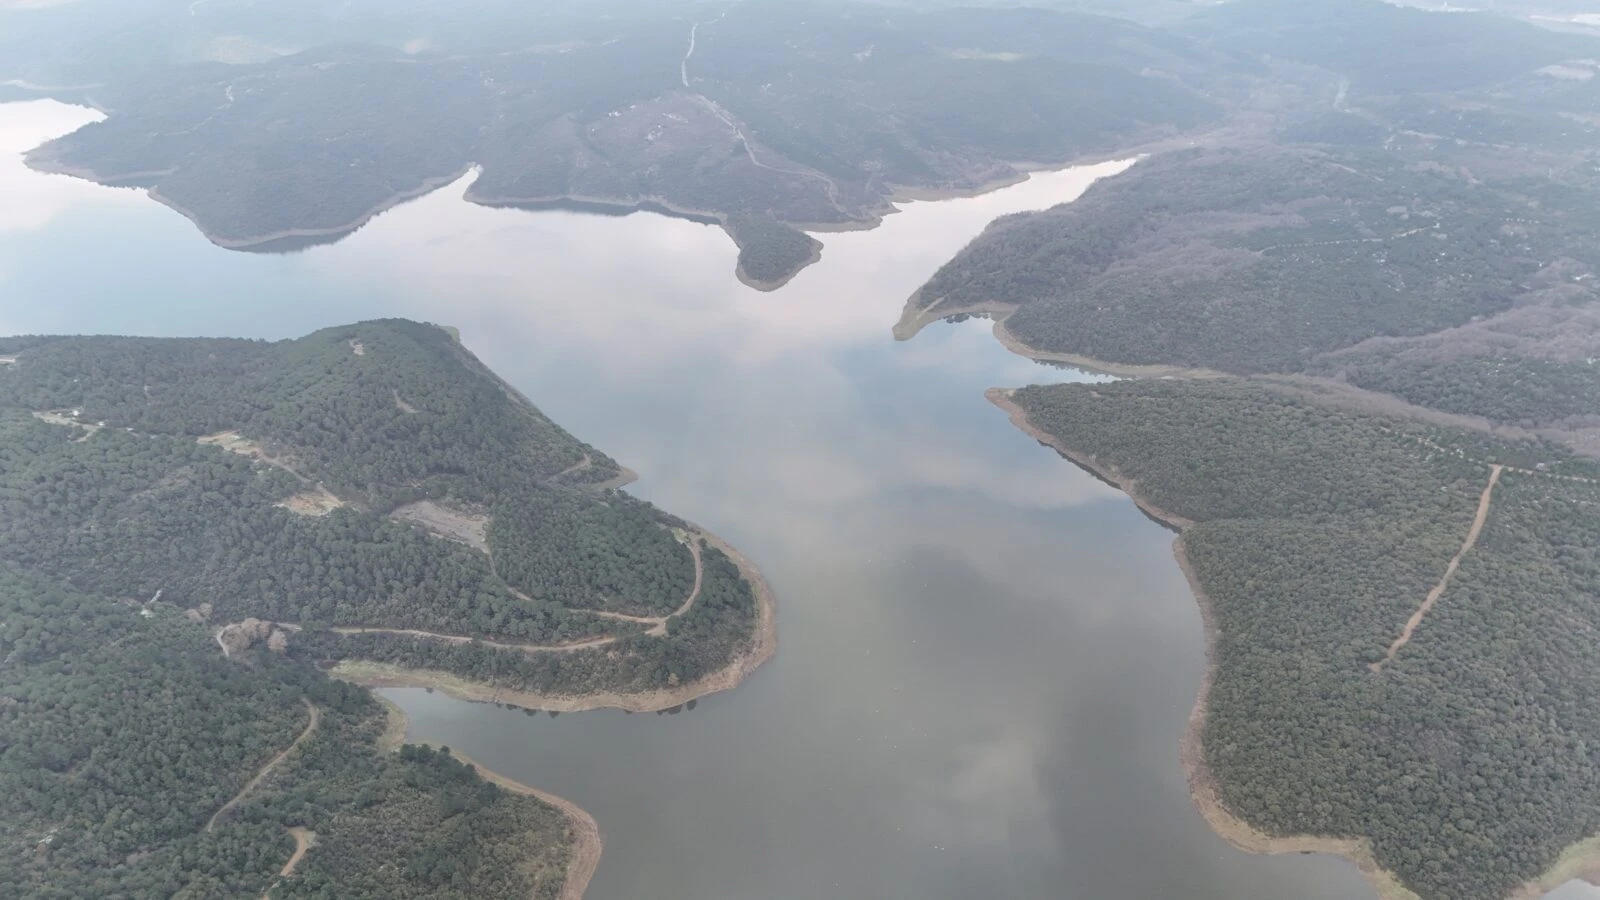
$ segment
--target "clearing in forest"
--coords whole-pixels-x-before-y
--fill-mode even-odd
[[[316,489],[295,494],[273,505],[299,515],[315,517],[325,516],[347,504],[338,497],[319,485]]]
[[[486,530],[490,520],[489,516],[471,513],[447,507],[430,500],[424,500],[400,506],[390,513],[390,518],[415,524],[442,538],[467,544],[482,552],[487,553]]]

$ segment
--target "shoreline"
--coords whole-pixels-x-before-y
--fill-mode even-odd
[[[567,818],[573,837],[569,850],[570,856],[559,900],[582,900],[603,855],[604,836],[596,820],[588,812],[569,800],[514,780],[481,764],[463,752],[452,748],[449,754],[458,761],[472,767],[484,779],[512,793],[530,796],[558,810]]]
[[[1379,865],[1372,852],[1370,840],[1366,838],[1342,838],[1312,835],[1272,836],[1258,830],[1226,808],[1213,773],[1204,759],[1203,738],[1209,707],[1209,695],[1219,667],[1217,661],[1220,633],[1212,602],[1200,583],[1187,554],[1181,533],[1172,543],[1174,558],[1183,574],[1201,615],[1205,644],[1206,665],[1180,744],[1180,756],[1187,780],[1191,802],[1212,831],[1236,848],[1249,853],[1265,855],[1312,853],[1337,856],[1355,865],[1376,892],[1379,900],[1420,900],[1419,896],[1407,888],[1390,872]]]
[[[822,259],[823,244],[812,237],[812,248],[808,257],[804,262],[782,278],[774,281],[770,281],[755,279],[749,276],[741,264],[736,265],[735,276],[743,284],[755,290],[763,292],[772,292],[784,287],[802,272]]]
[[[590,489],[603,491],[620,489],[639,480],[639,474],[628,467],[619,465],[617,474],[604,481],[589,483],[582,486]]]
[[[1137,483],[1112,467],[1104,466],[1091,456],[1072,449],[1057,438],[1033,423],[1024,408],[1013,400],[1015,389],[992,388],[985,392],[986,399],[1008,415],[1013,426],[1059,454],[1103,482],[1125,493],[1145,515],[1168,529],[1180,533],[1194,522],[1188,518],[1154,505],[1137,493]]]
[[[450,174],[426,179],[417,187],[396,193],[344,224],[317,228],[293,228],[240,238],[224,238],[208,229],[196,213],[162,194],[157,186],[143,189],[149,198],[183,216],[211,243],[224,249],[246,251],[282,241],[327,239],[338,240],[353,233],[384,212],[455,182],[470,172],[475,165],[468,164]],[[153,170],[108,176],[88,167],[70,166],[60,162],[47,150],[55,141],[50,141],[23,154],[23,162],[28,169],[44,174],[58,174],[85,180],[108,187],[118,187],[119,183],[170,175],[175,169]]]
[[[732,560],[751,587],[757,606],[756,625],[750,646],[730,660],[728,665],[694,682],[674,688],[637,692],[605,691],[579,695],[551,694],[502,688],[439,670],[419,669],[360,660],[342,660],[328,673],[333,677],[367,688],[429,688],[459,700],[503,704],[526,709],[565,713],[612,709],[633,713],[665,712],[710,695],[734,689],[776,653],[777,646],[775,598],[769,584],[748,558],[715,534],[691,524],[695,533]]]
[[[1012,397],[1015,389],[992,388],[985,393],[989,401],[1008,414],[1013,425],[1104,482],[1119,488],[1146,516],[1177,533],[1172,544],[1173,555],[1200,613],[1205,645],[1205,668],[1180,743],[1180,756],[1192,804],[1213,832],[1241,851],[1265,855],[1312,853],[1341,857],[1357,867],[1381,900],[1417,900],[1421,899],[1376,861],[1368,837],[1346,838],[1311,835],[1273,836],[1260,831],[1225,807],[1213,772],[1205,762],[1203,741],[1211,689],[1217,675],[1220,634],[1213,603],[1200,582],[1187,553],[1182,532],[1194,522],[1154,505],[1138,493],[1136,482],[1078,452],[1034,424]],[[1506,896],[1506,900],[1535,900],[1575,879],[1600,887],[1600,835],[1593,835],[1568,846],[1545,872],[1521,885]]]
[[[1267,855],[1314,853],[1338,856],[1354,864],[1376,891],[1380,900],[1421,900],[1401,884],[1397,878],[1377,864],[1366,838],[1340,838],[1306,835],[1275,837],[1259,831],[1224,807],[1212,771],[1204,759],[1203,738],[1209,707],[1209,695],[1217,673],[1220,632],[1211,600],[1202,587],[1186,553],[1182,532],[1194,523],[1189,519],[1156,506],[1138,494],[1136,482],[1074,450],[1030,421],[1025,410],[1012,400],[1013,389],[992,388],[985,394],[992,403],[1007,412],[1016,427],[1107,482],[1119,487],[1147,516],[1178,533],[1172,544],[1173,553],[1202,618],[1206,665],[1180,744],[1179,752],[1188,785],[1191,802],[1213,832],[1241,851]]]
[[[1211,379],[1231,377],[1226,373],[1214,370],[1170,365],[1119,363],[1071,353],[1044,350],[1028,345],[1007,328],[1006,320],[1020,308],[1018,304],[990,301],[945,309],[938,308],[939,301],[925,308],[918,305],[922,293],[920,289],[906,301],[901,317],[893,327],[893,335],[897,341],[909,341],[931,324],[957,316],[980,317],[992,319],[994,337],[1007,351],[1036,362],[1061,364],[1088,372],[1124,378],[1171,378]]]
[[[603,833],[594,817],[574,802],[514,780],[478,762],[463,752],[452,748],[449,752],[454,759],[472,767],[484,779],[510,792],[532,797],[558,810],[567,818],[573,837],[569,847],[570,856],[559,900],[582,900],[603,855]],[[387,711],[388,721],[378,749],[382,753],[393,752],[399,749],[409,728],[409,722],[403,711],[391,701],[378,695],[377,698]],[[438,746],[430,743],[422,743],[426,746]]]
[[[382,213],[459,180],[474,168],[470,164],[450,174],[426,179],[417,187],[400,192],[375,205],[347,223],[322,228],[292,228],[244,238],[222,238],[209,231],[196,214],[162,194],[156,186],[145,190],[151,199],[171,209],[190,221],[206,239],[215,245],[230,250],[272,252],[262,246],[283,241],[330,239],[329,242],[339,240],[355,232]]]

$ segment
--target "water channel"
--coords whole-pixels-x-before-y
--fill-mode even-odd
[[[406,689],[387,692],[411,716],[411,738],[447,744],[512,777],[570,798],[598,818],[607,844],[590,900],[814,900],[822,898],[1134,898],[1351,900],[1373,896],[1352,865],[1325,856],[1259,857],[1237,852],[1211,832],[1189,803],[1177,748],[1204,664],[1199,614],[1170,555],[1171,534],[1141,516],[1130,502],[1014,429],[983,397],[985,387],[1087,377],[1009,355],[978,321],[931,327],[907,344],[889,334],[907,295],[995,216],[1066,202],[1125,162],[1048,173],[979,198],[910,204],[875,231],[823,235],[823,260],[776,293],[759,294],[734,280],[735,248],[716,228],[649,214],[620,217],[488,209],[462,202],[462,182],[387,212],[344,241],[288,255],[249,255],[214,248],[185,220],[141,194],[26,171],[19,153],[95,118],[93,112],[52,103],[0,104],[0,334],[83,332],[283,338],[358,319],[400,315],[459,326],[464,343],[567,428],[641,473],[630,490],[727,537],[760,564],[779,596],[779,655],[741,687],[674,715],[533,714]]]

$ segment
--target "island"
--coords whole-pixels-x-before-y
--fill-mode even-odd
[[[1066,206],[1000,219],[911,296],[895,333],[904,340],[938,319],[989,316],[1007,347],[1030,358],[1112,374],[1117,381],[991,390],[990,398],[1031,435],[1132,497],[1148,515],[1179,533],[1174,551],[1202,609],[1210,665],[1180,751],[1196,804],[1217,831],[1247,851],[1339,853],[1357,861],[1384,899],[1530,900],[1574,877],[1600,878],[1600,716],[1590,699],[1600,687],[1600,365],[1600,158],[1595,151],[1597,39],[1489,15],[1433,13],[1356,0],[1287,4],[1241,0],[1192,17],[1182,29],[1298,79],[1299,89],[1263,98],[1229,135],[1150,156]]]
[[[0,854],[0,879],[35,896],[580,897],[599,857],[599,830],[587,814],[566,802],[483,771],[445,747],[402,746],[404,720],[359,685],[406,683],[533,709],[667,709],[735,684],[775,650],[772,595],[753,566],[721,538],[617,490],[632,474],[556,425],[464,348],[451,330],[399,319],[332,328],[292,341],[99,337],[0,337],[0,716],[8,740],[0,752],[7,852]]]
[[[1030,170],[1172,137],[1214,122],[1221,106],[1207,95],[1206,63],[1216,55],[1133,22],[1056,11],[994,8],[913,10],[872,3],[593,3],[561,9],[477,2],[395,13],[387,4],[344,4],[336,10],[308,7],[284,21],[267,22],[247,4],[185,2],[101,11],[115,26],[68,7],[0,12],[0,80],[17,93],[91,104],[108,117],[31,152],[29,165],[113,185],[136,186],[193,221],[212,242],[232,249],[274,251],[338,240],[384,209],[475,172],[465,199],[489,206],[622,213],[647,210],[720,225],[739,247],[739,278],[754,289],[773,290],[820,256],[813,232],[872,227],[906,197],[976,192],[1020,179]]]

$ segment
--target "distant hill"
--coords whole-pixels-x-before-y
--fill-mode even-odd
[[[992,395],[1030,432],[1127,491],[1182,534],[1177,548],[1207,617],[1213,667],[1184,750],[1195,802],[1219,831],[1247,850],[1343,853],[1372,875],[1383,897],[1472,900],[1538,896],[1593,863],[1600,793],[1589,748],[1600,740],[1600,720],[1582,703],[1597,651],[1600,463],[1600,41],[1496,15],[1429,12],[1365,0],[1236,1],[1193,16],[1178,28],[1225,55],[1257,90],[1221,130],[1192,147],[1154,154],[1065,206],[999,219],[909,298],[900,337],[940,318],[991,315],[1008,345],[1026,355],[1133,376],[1117,383],[1031,387]]]
[[[469,25],[468,10],[418,12],[410,18],[363,5],[331,18],[323,39],[310,27],[276,35],[241,7],[207,4],[193,16],[174,10],[155,11],[124,28],[77,39],[64,25],[47,36],[70,46],[50,57],[102,54],[109,62],[27,76],[54,97],[92,101],[110,116],[31,154],[31,164],[112,184],[137,184],[195,221],[214,242],[233,248],[273,250],[340,238],[386,206],[482,168],[467,197],[491,205],[542,207],[576,202],[621,211],[646,207],[724,224],[742,249],[741,266],[756,286],[775,286],[816,257],[796,227],[873,224],[899,188],[970,190],[1018,176],[1017,163],[1060,163],[1185,131],[1215,120],[1221,109],[1199,78],[1210,55],[1187,40],[1120,20],[1044,10],[960,9],[920,12],[867,3],[762,2],[727,6],[685,3],[628,6],[624,16],[607,4],[534,14],[483,2],[484,20]],[[224,60],[192,50],[237,30],[281,51]],[[38,23],[34,14],[0,13],[0,22]],[[17,66],[39,57],[19,39]]]

